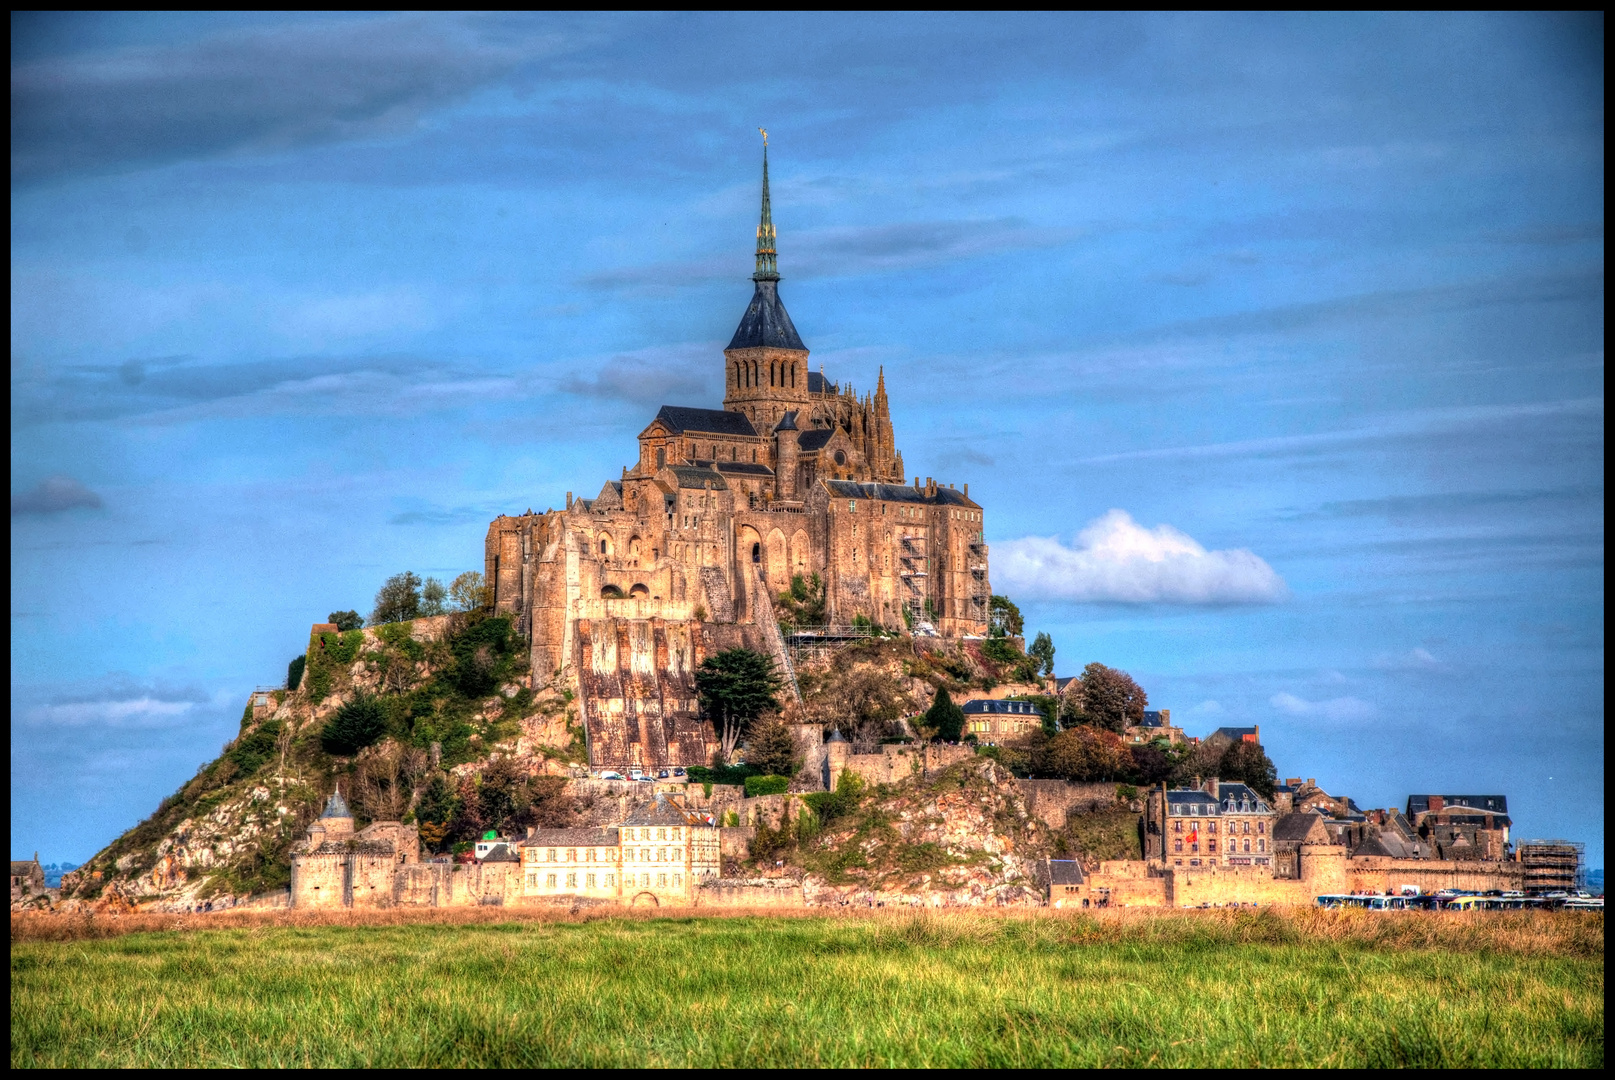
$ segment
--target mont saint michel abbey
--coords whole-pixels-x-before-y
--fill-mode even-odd
[[[533,684],[574,689],[581,704],[593,768],[706,765],[716,744],[712,725],[699,719],[693,674],[705,656],[739,645],[772,655],[787,669],[786,649],[771,606],[796,575],[824,582],[828,624],[847,627],[864,619],[897,632],[957,636],[986,634],[990,590],[982,508],[963,490],[928,478],[908,480],[891,421],[884,377],[862,398],[809,366],[809,354],[780,297],[765,145],[753,295],[723,356],[726,392],[721,408],[665,404],[638,435],[638,457],[592,499],[568,499],[564,510],[498,517],[486,538],[486,571],[498,612],[512,616],[519,635],[529,643]]]

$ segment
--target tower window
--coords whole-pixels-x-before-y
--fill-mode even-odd
[[[760,543],[754,543],[752,549],[751,557],[754,564],[760,564],[761,560],[761,548]]]

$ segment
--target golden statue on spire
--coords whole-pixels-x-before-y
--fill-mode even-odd
[[[759,127],[758,129],[762,136],[766,148],[768,135],[765,128]]]

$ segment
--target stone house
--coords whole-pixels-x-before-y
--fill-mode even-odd
[[[11,883],[10,890],[12,903],[27,900],[46,891],[45,875],[36,852],[31,860],[12,860],[10,873]]]
[[[1147,805],[1147,812],[1154,812],[1157,828],[1146,827],[1147,835],[1159,837],[1150,856],[1165,865],[1177,867],[1262,867],[1270,870],[1273,864],[1272,827],[1278,816],[1272,807],[1246,784],[1207,779],[1202,789],[1158,789]]]
[[[1031,702],[987,699],[971,699],[961,705],[966,718],[964,734],[975,735],[980,742],[993,743],[1005,738],[1021,737],[1044,728],[1044,712]]]

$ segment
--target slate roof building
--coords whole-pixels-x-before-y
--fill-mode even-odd
[[[534,689],[557,683],[576,692],[592,768],[600,770],[706,765],[717,743],[711,723],[699,716],[692,672],[708,654],[735,646],[773,653],[781,669],[789,670],[773,602],[798,577],[820,576],[829,624],[848,627],[861,618],[895,632],[954,637],[986,633],[991,588],[983,509],[963,487],[907,475],[895,438],[884,372],[878,370],[873,391],[863,394],[810,368],[808,348],[785,307],[765,152],[752,294],[721,358],[725,391],[720,408],[668,403],[638,432],[636,457],[591,498],[566,498],[564,509],[499,517],[488,526],[484,566],[497,612],[510,616],[527,651]]]
[[[1167,865],[1178,867],[1273,867],[1272,828],[1278,817],[1271,805],[1247,785],[1211,778],[1202,789],[1168,789],[1164,794],[1165,813],[1160,834],[1158,857]]]
[[[966,719],[964,734],[973,735],[981,742],[993,742],[1000,738],[1022,736],[1041,729],[1045,721],[1045,713],[1031,702],[994,699],[975,699],[964,702],[961,707]]]

